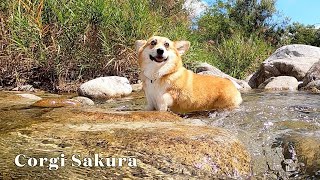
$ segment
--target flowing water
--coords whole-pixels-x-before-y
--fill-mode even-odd
[[[242,141],[251,155],[252,163],[252,176],[258,179],[320,179],[320,95],[301,92],[251,92],[242,94],[244,101],[240,108],[231,112],[205,112],[193,114],[179,115],[187,120],[196,120],[209,126],[221,127],[235,134],[240,141]],[[35,101],[19,98],[11,92],[0,92],[0,145],[1,151],[0,178],[32,178],[36,173],[38,178],[49,178],[53,177],[66,178],[65,174],[71,174],[75,178],[85,179],[86,169],[71,169],[66,168],[58,172],[48,171],[36,167],[27,172],[19,170],[13,163],[15,156],[20,153],[31,153],[36,157],[59,155],[62,150],[74,145],[77,151],[89,151],[92,147],[87,141],[83,142],[85,136],[99,136],[99,134],[92,134],[88,132],[75,136],[76,132],[69,131],[68,135],[77,138],[84,138],[80,141],[82,146],[70,143],[62,136],[58,138],[45,136],[53,129],[48,122],[55,121],[57,125],[61,121],[75,122],[81,118],[81,111],[103,111],[118,112],[139,111],[144,107],[145,100],[140,92],[124,98],[99,103],[93,107],[63,108],[33,108],[29,106]],[[111,176],[115,172],[111,169],[105,172],[106,177]],[[42,97],[54,97],[58,95],[45,94],[38,94]],[[105,141],[100,139],[101,143],[95,145],[104,148]],[[58,97],[72,97],[72,94]],[[88,149],[82,149],[85,142]],[[99,168],[96,173],[102,173]]]

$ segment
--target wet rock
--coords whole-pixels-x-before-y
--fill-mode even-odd
[[[83,105],[93,106],[95,104],[94,101],[93,102],[90,98],[79,96],[75,97],[72,98],[72,99],[77,101]]]
[[[283,148],[283,153],[285,158],[289,163],[290,159],[292,161],[291,165],[287,168],[293,167],[293,170],[298,172],[299,173],[304,173],[308,174],[312,176],[317,174],[316,173],[320,170],[320,136],[316,134],[302,134],[294,133],[296,134],[291,134],[284,137]]]
[[[295,77],[298,81],[302,81],[305,76],[307,72],[315,62],[319,61],[320,53],[320,48],[312,46],[306,45],[301,45],[296,44],[284,46],[276,50],[268,59],[263,62],[257,72],[253,75],[249,81],[249,85],[253,88],[257,88],[263,82],[271,77],[284,76],[291,76]]]
[[[208,127],[201,125],[189,124],[178,116],[167,112],[95,112],[79,111],[75,109],[71,111],[67,109],[55,109],[42,116],[51,118],[50,120],[24,128],[30,132],[28,135],[20,135],[20,133],[10,133],[10,138],[20,139],[18,148],[14,149],[18,152],[24,152],[23,149],[28,149],[28,155],[39,152],[44,156],[52,157],[54,152],[62,151],[69,158],[76,152],[83,157],[92,157],[92,154],[98,153],[102,157],[133,157],[137,159],[137,168],[130,168],[125,166],[121,168],[109,168],[105,171],[98,171],[96,167],[90,168],[79,168],[66,165],[63,171],[53,174],[55,176],[61,173],[65,177],[72,177],[79,172],[85,171],[84,176],[87,177],[93,175],[101,177],[102,175],[114,178],[123,177],[123,173],[129,179],[164,177],[176,179],[196,178],[198,179],[219,177],[228,178],[240,178],[241,176],[250,175],[251,171],[250,162],[251,164],[250,156],[243,145],[232,133],[220,128]],[[12,168],[10,172],[12,176],[30,169],[26,168]],[[37,176],[39,171],[33,171],[28,173],[29,177]],[[42,142],[49,139],[57,145],[46,144]],[[2,149],[6,152],[13,152],[10,148]],[[11,158],[7,159],[11,162]]]
[[[123,77],[114,76],[110,76],[108,77],[101,77],[94,79],[82,84],[78,90],[79,95],[95,99],[109,99],[115,97],[119,97],[127,95],[131,93],[132,92],[132,88],[127,78]]]
[[[36,107],[50,108],[54,108],[70,106],[80,106],[81,104],[76,100],[70,99],[54,98],[50,98],[46,99],[43,99],[38,101],[31,105],[31,106]]]
[[[22,86],[18,86],[12,89],[14,91],[19,91],[34,92],[35,91],[34,87],[31,85],[20,85]]]
[[[33,100],[37,101],[42,99],[42,98],[33,94],[17,94],[18,96],[32,100]]]
[[[289,76],[279,76],[277,77],[272,77],[266,80],[264,83],[260,84],[258,88],[260,89],[273,90],[297,90],[298,88],[299,83],[296,78]]]
[[[248,84],[248,83],[243,80],[241,80],[231,77],[231,76],[224,73],[220,70],[217,68],[207,63],[202,63],[200,64],[199,64],[196,70],[197,73],[200,74],[209,75],[213,75],[221,77],[231,79],[229,80],[233,81],[237,88],[237,89],[247,91],[245,90],[250,90],[251,88]]]

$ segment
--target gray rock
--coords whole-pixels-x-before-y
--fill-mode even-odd
[[[302,87],[306,85],[307,85],[313,81],[315,81],[320,80],[320,59],[318,62],[314,63],[310,69],[309,69],[304,78],[303,81]]]
[[[111,76],[107,77],[100,77],[89,81],[85,83],[84,83],[79,87],[78,92],[80,96],[83,96],[96,99],[109,99],[115,97],[119,97],[127,95],[131,93],[132,92],[132,88],[127,78],[123,77],[114,76]]]
[[[252,74],[251,74],[244,79],[244,81],[248,83],[254,74],[253,72]]]
[[[31,85],[27,85],[29,84],[25,85],[18,86],[12,89],[14,91],[19,91],[34,92],[35,91],[34,87]]]
[[[43,99],[42,98],[33,94],[17,94],[18,96],[28,99],[36,101]]]
[[[298,88],[299,83],[296,78],[289,76],[279,76],[277,77],[272,77],[266,80],[264,83],[260,84],[258,88],[260,89],[275,90],[297,90]]]
[[[306,85],[306,86],[301,89],[303,90],[311,90],[313,92],[319,93],[320,91],[320,80],[315,80],[317,81],[312,81]]]
[[[209,75],[213,75],[221,77],[230,79],[235,85],[237,88],[238,89],[242,91],[250,90],[251,88],[248,84],[248,83],[243,80],[240,80],[233,77],[229,75],[222,72],[222,71],[215,67],[207,63],[200,63],[196,69],[196,71],[198,74]]]
[[[257,72],[253,75],[249,81],[249,85],[253,88],[256,88],[262,83],[266,80],[271,77],[284,76],[292,76],[296,78],[296,79],[300,81],[303,79],[307,72],[315,62],[319,61],[320,53],[320,48],[312,46],[306,45],[301,45],[296,44],[284,46],[276,50],[268,59],[263,62]]]
[[[81,96],[76,96],[78,97],[73,97],[72,99],[77,101],[83,105],[93,106],[95,104],[94,101],[93,101],[89,98]]]

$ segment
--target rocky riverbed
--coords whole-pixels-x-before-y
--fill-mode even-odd
[[[59,95],[38,92],[34,95],[18,95],[20,92],[0,92],[0,144],[1,150],[0,179],[21,178],[44,178],[48,179],[65,178],[78,178],[83,179],[106,178],[110,179],[125,178],[135,179],[144,178],[151,179],[156,177],[162,179],[234,178],[235,179],[253,177],[258,179],[319,178],[320,172],[320,109],[319,94],[314,94],[302,92],[277,92],[249,91],[243,94],[244,101],[240,108],[231,112],[207,112],[179,115],[168,112],[153,112],[143,111],[145,100],[142,92],[136,92],[126,97],[92,103],[85,105],[70,99],[75,94]],[[97,167],[88,165],[88,158],[94,159],[95,153],[102,157],[119,157],[136,158],[137,167],[131,167],[126,163],[121,167]],[[65,166],[55,170],[49,170],[48,165],[29,167],[27,161],[30,156],[38,160],[43,157],[61,157],[62,153],[65,157]],[[14,162],[18,154],[24,154],[28,158],[21,158],[21,163],[25,163],[25,167],[17,167]],[[71,155],[77,155],[81,161],[81,166],[72,166]],[[48,103],[43,108],[41,103]],[[55,101],[54,105],[50,104]]]

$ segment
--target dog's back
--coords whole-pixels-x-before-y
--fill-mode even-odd
[[[175,112],[187,112],[207,110],[218,109],[232,109],[237,107],[241,104],[242,100],[240,93],[234,85],[231,80],[215,76],[203,75],[199,75],[194,73],[190,71],[185,70],[184,74],[184,78],[179,79],[176,81],[171,82],[171,88],[169,92],[173,98],[173,103],[170,109]]]

